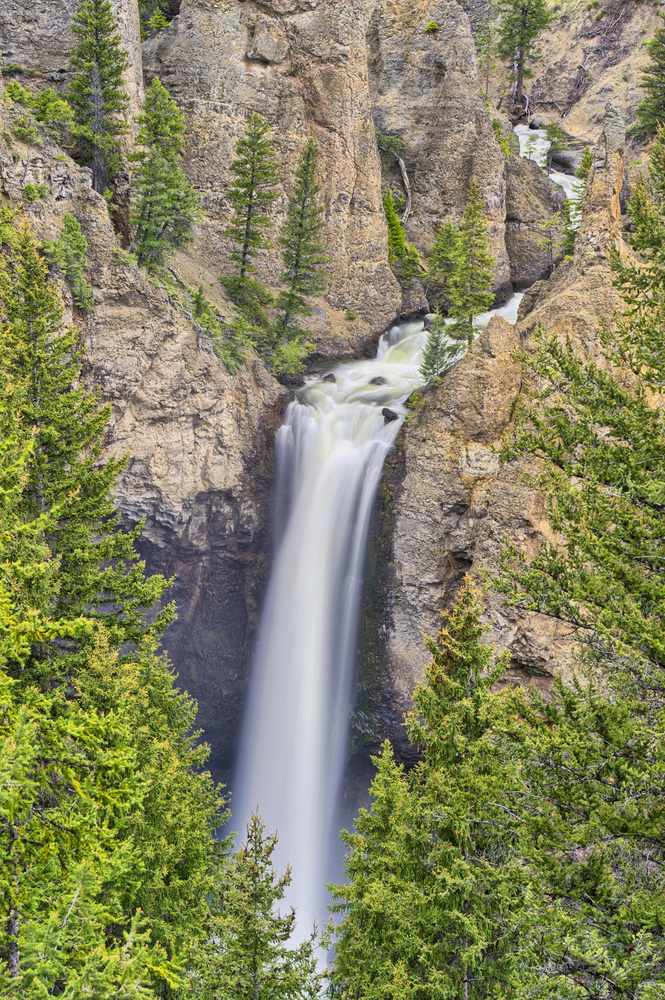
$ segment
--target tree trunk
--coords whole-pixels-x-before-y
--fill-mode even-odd
[[[519,104],[522,102],[523,94],[524,67],[525,61],[525,54],[524,50],[520,50],[517,62],[517,81],[515,97],[515,103]]]

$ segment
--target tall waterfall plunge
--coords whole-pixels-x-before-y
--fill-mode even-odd
[[[394,328],[381,339],[376,360],[343,364],[333,370],[335,381],[309,381],[289,408],[277,438],[277,545],[274,565],[263,612],[244,724],[232,803],[234,829],[242,831],[251,812],[258,809],[269,832],[278,831],[279,841],[274,858],[277,871],[291,863],[293,878],[287,903],[297,907],[298,941],[307,935],[314,920],[321,924],[326,918],[325,880],[330,879],[329,858],[337,830],[334,823],[354,687],[354,665],[366,543],[373,502],[385,458],[407,413],[404,402],[422,380],[418,370],[427,337],[420,322]],[[502,308],[477,318],[482,328],[496,312],[515,323],[520,294]],[[386,423],[382,410],[387,407],[399,417]]]

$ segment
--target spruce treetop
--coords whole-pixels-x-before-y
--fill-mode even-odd
[[[141,145],[147,150],[156,150],[163,158],[174,161],[180,158],[184,150],[184,142],[183,138],[186,127],[185,117],[158,78],[154,77],[146,94],[141,113],[136,120],[140,127],[136,140],[137,145]],[[146,153],[137,153],[132,157],[138,159],[145,157]]]
[[[108,180],[117,174],[120,167],[120,155],[119,136],[127,131],[128,125],[121,117],[130,103],[123,84],[123,74],[129,65],[128,54],[123,48],[117,22],[109,0],[84,0],[72,21],[72,31],[77,40],[69,62],[76,72],[69,89],[68,100],[74,110],[76,150],[78,158],[92,167],[94,190],[103,194]]]

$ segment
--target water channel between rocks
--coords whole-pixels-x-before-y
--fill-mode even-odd
[[[354,696],[356,643],[368,530],[382,466],[407,414],[406,399],[422,382],[419,369],[427,336],[421,321],[395,327],[381,338],[376,359],[340,364],[323,378],[310,379],[290,405],[276,439],[277,491],[276,553],[259,632],[233,793],[233,829],[243,831],[250,812],[259,810],[269,832],[278,831],[279,843],[274,858],[278,871],[291,864],[294,876],[286,903],[297,907],[300,939],[315,921],[325,921],[327,896],[324,883],[332,877],[331,854],[339,838],[335,822],[338,792],[345,760],[349,718]],[[478,317],[476,323],[482,329],[496,313],[515,324],[520,293],[502,307]]]

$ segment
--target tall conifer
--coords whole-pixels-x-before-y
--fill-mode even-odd
[[[0,341],[5,369],[20,391],[23,426],[36,429],[36,446],[22,494],[21,509],[25,519],[33,519],[54,509],[58,516],[48,535],[49,548],[59,560],[59,590],[51,616],[56,620],[73,620],[83,614],[102,625],[114,646],[137,641],[147,632],[161,629],[170,620],[170,610],[160,613],[156,625],[146,625],[142,616],[166,589],[162,577],[143,578],[143,564],[136,562],[133,544],[141,528],[125,533],[117,531],[118,518],[109,494],[126,460],[112,458],[100,465],[101,441],[111,408],[99,405],[99,394],[87,392],[81,382],[81,352],[77,350],[78,330],[63,328],[63,313],[56,289],[48,278],[47,267],[27,222],[21,225],[7,253],[0,255]],[[35,649],[35,658],[48,673],[50,655],[46,649]]]
[[[642,78],[639,86],[648,94],[636,109],[637,120],[628,131],[628,135],[635,135],[642,138],[653,136],[659,128],[665,125],[665,28],[659,28],[647,44],[647,48],[651,62],[640,70]]]
[[[272,857],[277,841],[276,834],[265,836],[263,823],[259,816],[253,815],[247,825],[246,840],[228,862],[213,901],[213,915],[210,919],[208,943],[200,952],[196,970],[191,977],[192,994],[195,1000],[251,1000],[262,997],[312,999],[319,997],[323,976],[318,972],[315,950],[317,936],[315,931],[296,948],[291,942],[296,926],[296,913],[292,907],[284,915],[275,907],[283,898],[291,880],[290,869],[280,876],[274,871]]]
[[[549,9],[546,0],[498,0],[497,8],[501,16],[499,27],[498,53],[502,59],[508,60],[516,66],[515,95],[515,103],[521,103],[523,95],[523,85],[526,60],[533,54],[534,44],[539,35],[551,22],[554,15]]]
[[[494,297],[490,290],[493,280],[495,259],[488,254],[487,222],[482,210],[482,200],[475,180],[471,185],[467,202],[459,229],[459,242],[454,269],[450,279],[450,306],[449,315],[455,319],[450,329],[453,336],[470,344],[474,338],[473,323],[474,316],[491,308]]]
[[[132,243],[139,264],[150,269],[160,268],[177,250],[186,248],[194,239],[194,225],[200,213],[198,196],[179,165],[184,146],[185,118],[156,76],[147,93],[141,115],[137,119],[140,127],[136,142],[141,149],[131,155],[131,159],[139,164],[136,181],[137,201],[131,220],[137,227]]]
[[[249,317],[264,323],[268,322],[262,307],[271,302],[271,296],[257,280],[249,277],[255,270],[254,261],[259,250],[268,248],[271,244],[265,231],[273,225],[269,212],[278,195],[275,188],[279,181],[279,168],[272,142],[268,136],[269,125],[259,114],[252,114],[247,123],[244,136],[236,145],[236,158],[229,168],[235,177],[229,192],[229,198],[233,206],[233,216],[225,233],[236,246],[230,255],[236,266],[236,274],[221,279],[231,298]]]
[[[126,111],[129,101],[123,83],[123,74],[129,64],[127,52],[123,50],[117,22],[109,0],[84,0],[72,21],[72,31],[77,40],[69,62],[76,73],[69,89],[68,99],[74,111],[76,147],[79,158],[92,168],[94,190],[103,194],[108,182],[118,171],[120,163],[120,149],[119,138],[129,128],[121,116]]]
[[[471,587],[466,584],[436,639],[427,640],[432,659],[426,670],[426,683],[414,691],[416,714],[407,718],[409,737],[423,751],[423,760],[409,775],[395,762],[390,744],[384,744],[371,790],[371,810],[361,810],[353,833],[341,835],[348,846],[345,866],[348,883],[333,887],[333,911],[344,915],[338,927],[332,982],[344,996],[418,1000],[450,997],[472,999],[492,995],[488,985],[503,980],[513,963],[513,915],[523,904],[525,879],[520,870],[517,835],[508,815],[522,793],[517,767],[502,758],[494,744],[491,727],[499,703],[490,690],[505,670],[505,657],[494,666],[493,650],[484,643],[479,604]]]
[[[446,310],[450,307],[450,282],[456,266],[460,250],[460,239],[458,230],[453,224],[449,217],[444,224],[438,229],[428,262],[428,282],[434,287],[439,305]]]
[[[286,221],[281,233],[279,241],[282,247],[284,271],[281,277],[288,290],[279,294],[276,306],[282,313],[279,325],[283,336],[287,334],[292,319],[299,315],[309,315],[311,310],[303,296],[321,294],[325,289],[327,282],[323,269],[329,258],[321,241],[321,233],[324,222],[324,209],[318,202],[320,187],[316,180],[319,147],[313,139],[309,139],[301,154],[295,178],[294,190],[289,199]]]

